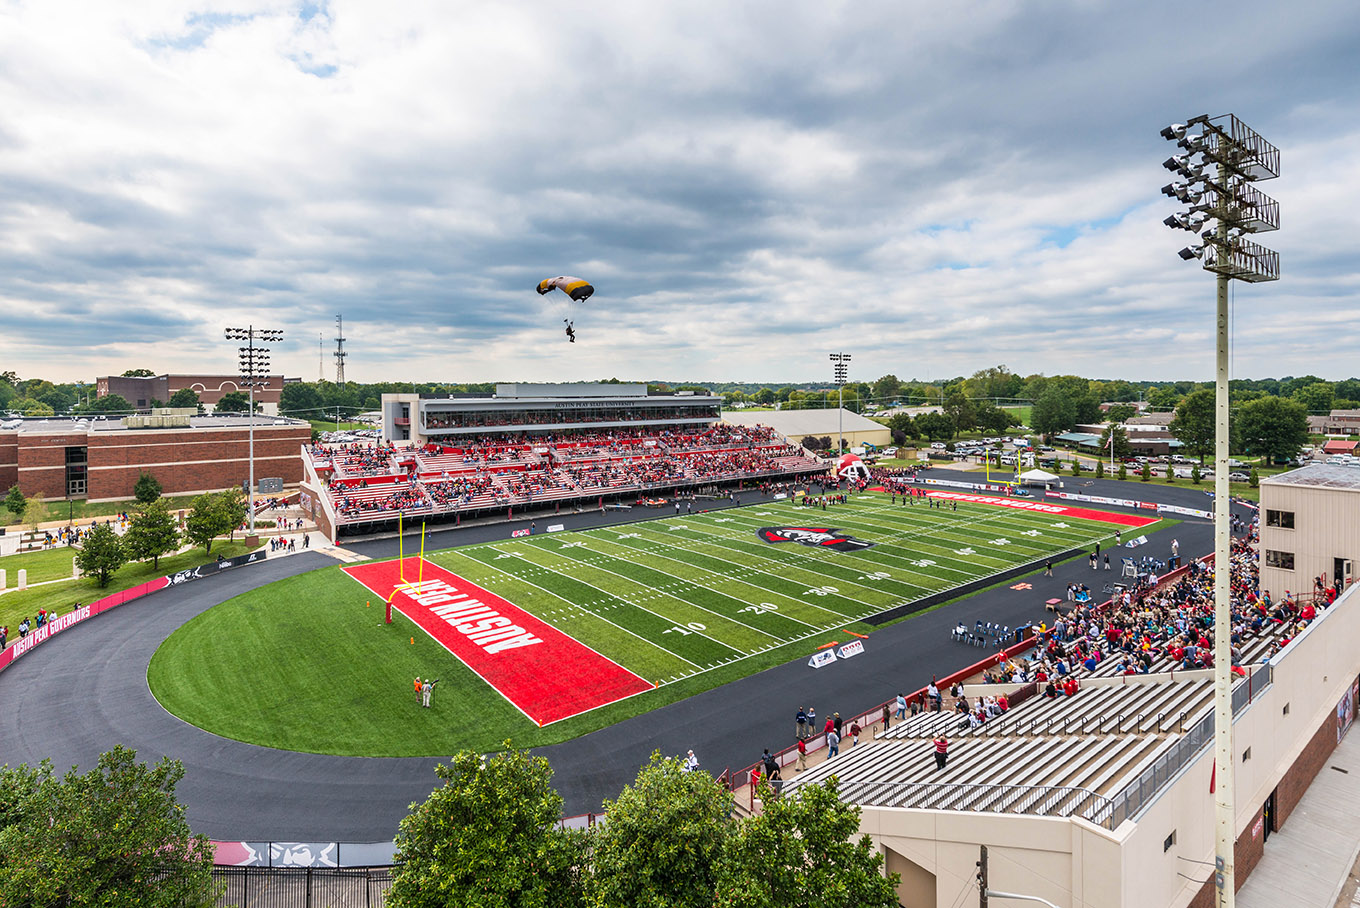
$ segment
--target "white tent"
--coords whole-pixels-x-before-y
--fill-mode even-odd
[[[1041,469],[1034,469],[1020,474],[1019,478],[1022,483],[1035,484],[1045,484],[1059,480],[1059,476]]]

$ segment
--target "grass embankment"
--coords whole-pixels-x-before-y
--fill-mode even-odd
[[[44,515],[41,522],[61,521],[108,517],[127,512],[131,513],[141,504],[132,498],[107,501],[91,502],[80,500],[51,499],[44,502]],[[188,509],[196,495],[183,496],[164,496],[162,499],[170,510]],[[22,522],[6,508],[0,504],[0,525],[12,526]],[[31,515],[26,515],[22,523],[26,526],[31,519]]]
[[[35,587],[22,591],[16,590],[17,574],[16,560],[39,556],[59,555],[64,559],[65,571],[58,576],[69,576],[73,550],[66,548],[46,552],[11,556],[0,559],[0,566],[10,571],[7,578],[9,591],[0,596],[0,624],[10,628],[10,643],[17,639],[19,621],[26,616],[31,618],[44,609],[62,614],[70,612],[76,603],[87,604],[103,597],[138,585],[147,581],[216,560],[219,555],[230,558],[252,550],[242,542],[214,544],[212,556],[205,555],[202,549],[197,548],[174,556],[160,558],[159,568],[153,568],[150,562],[128,564],[115,573],[106,587],[101,588],[93,579],[85,578]],[[39,583],[30,572],[29,583]]]
[[[324,432],[370,430],[376,427],[371,424],[342,421],[337,424],[335,420],[313,419],[307,419],[313,429],[319,432]]]

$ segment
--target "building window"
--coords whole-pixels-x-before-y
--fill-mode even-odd
[[[1290,704],[1286,703],[1283,707],[1282,714],[1286,716],[1290,714]]]
[[[1176,830],[1173,830],[1170,835],[1168,835],[1164,841],[1164,852],[1169,851],[1171,847],[1176,844]]]
[[[1265,562],[1267,566],[1286,570],[1294,570],[1294,553],[1271,550],[1267,550]]]
[[[1266,514],[1266,525],[1270,527],[1285,528],[1291,529],[1295,527],[1295,513],[1291,511],[1272,510],[1267,509]]]
[[[1251,747],[1247,747],[1243,754],[1241,762],[1245,763],[1246,762],[1250,761],[1252,753]]]

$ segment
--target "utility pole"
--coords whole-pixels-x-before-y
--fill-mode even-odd
[[[988,850],[986,845],[980,845],[980,857],[976,865],[978,869],[976,875],[979,892],[979,908],[988,908]]]
[[[345,339],[343,332],[343,315],[336,315],[337,328],[335,360],[336,364],[336,383],[338,387],[343,388],[345,384],[345,360],[348,354],[344,350],[343,346]]]

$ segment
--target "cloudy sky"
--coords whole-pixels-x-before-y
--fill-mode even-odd
[[[1284,280],[1235,288],[1235,375],[1359,374],[1354,312],[1360,277],[1360,7],[1350,0],[1233,3],[1234,23],[1210,34],[1226,4],[1174,2],[598,2],[268,2],[0,0],[0,368],[67,381],[143,366],[160,371],[234,371],[222,327],[254,323],[287,331],[273,364],[288,374],[316,380],[320,332],[331,379],[335,314],[344,314],[351,380],[562,380],[600,377],[788,381],[828,378],[827,351],[852,352],[852,378],[945,376],[1003,363],[1018,371],[1146,379],[1212,377],[1213,278],[1174,254],[1191,238],[1159,224],[1177,205],[1157,192],[1169,179],[1160,127],[1197,114],[1234,112],[1283,150],[1283,178],[1260,187],[1281,202],[1283,230],[1259,239],[1281,253]],[[582,275],[598,288],[585,306],[532,292],[542,276]],[[581,341],[568,345],[560,329],[570,315]]]

